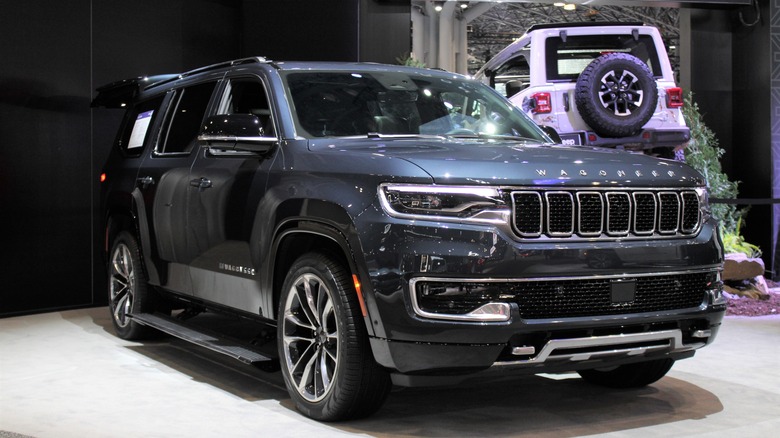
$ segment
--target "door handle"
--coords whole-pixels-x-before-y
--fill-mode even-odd
[[[212,187],[212,183],[210,179],[203,177],[199,178],[197,178],[190,181],[190,185],[194,187],[196,187],[202,190],[208,188]]]
[[[137,181],[142,187],[144,189],[151,185],[155,184],[154,178],[150,176],[144,176],[146,177],[137,178]]]

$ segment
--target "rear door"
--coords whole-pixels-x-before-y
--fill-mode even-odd
[[[155,146],[145,157],[136,179],[136,196],[142,197],[138,214],[146,220],[140,220],[141,233],[151,246],[144,251],[150,255],[159,285],[177,293],[190,294],[192,289],[187,266],[193,255],[188,249],[186,244],[187,228],[187,190],[189,171],[197,151],[197,136],[217,84],[215,79],[176,88],[169,93],[168,103],[161,126],[156,135]],[[156,276],[150,275],[153,281]]]

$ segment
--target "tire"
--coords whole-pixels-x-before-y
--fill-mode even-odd
[[[609,53],[594,59],[580,74],[575,87],[575,103],[582,118],[596,133],[603,137],[625,137],[637,134],[653,115],[658,99],[657,85],[652,73],[646,64],[635,56],[624,53]]]
[[[658,359],[658,360],[622,365],[609,369],[598,369],[580,370],[578,372],[583,379],[591,383],[612,388],[637,388],[649,385],[664,377],[674,364],[674,359]]]
[[[374,361],[358,300],[347,270],[333,257],[318,253],[309,253],[299,258],[291,267],[285,279],[279,302],[277,335],[280,363],[286,386],[299,411],[311,418],[322,421],[334,421],[366,417],[380,408],[389,393],[391,385],[388,373]]]
[[[154,312],[156,307],[156,295],[148,284],[148,279],[141,261],[140,248],[136,240],[129,232],[123,231],[114,239],[108,264],[108,290],[109,306],[115,331],[118,337],[128,340],[136,340],[153,338],[158,333],[153,329],[142,325],[132,320],[128,315],[134,313]]]

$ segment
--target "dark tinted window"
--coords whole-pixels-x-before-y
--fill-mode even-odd
[[[631,35],[597,35],[593,36],[568,36],[565,43],[559,36],[546,39],[547,79],[552,80],[575,80],[588,64],[596,58],[604,54],[617,52],[630,54],[645,62],[656,77],[662,76],[661,69],[653,38],[648,35],[641,35],[636,39]]]
[[[530,141],[545,141],[537,127],[522,112],[485,85],[455,76],[449,77],[432,76],[424,71],[371,72],[293,72],[285,75],[294,109],[294,116],[299,135],[312,137],[394,135],[429,135],[433,136],[454,135],[461,137],[500,136],[523,137]]]
[[[158,148],[158,152],[163,154],[176,153],[185,153],[191,151],[196,143],[196,138],[201,126],[210,98],[215,87],[215,82],[196,85],[178,90],[172,100],[166,119],[165,125]]]
[[[118,140],[118,145],[128,156],[138,156],[143,151],[154,121],[158,115],[163,96],[143,102],[140,102],[127,110],[123,124],[123,128],[120,136]]]

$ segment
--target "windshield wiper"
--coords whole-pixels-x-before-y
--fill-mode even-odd
[[[409,138],[435,139],[444,139],[445,137],[441,135],[427,134],[387,134],[375,132],[370,132],[366,134],[368,138],[398,139]]]
[[[450,134],[446,136],[452,138],[477,139],[499,140],[522,141],[529,141],[537,143],[543,143],[541,140],[527,137],[508,135],[492,134],[480,133],[476,134]]]

